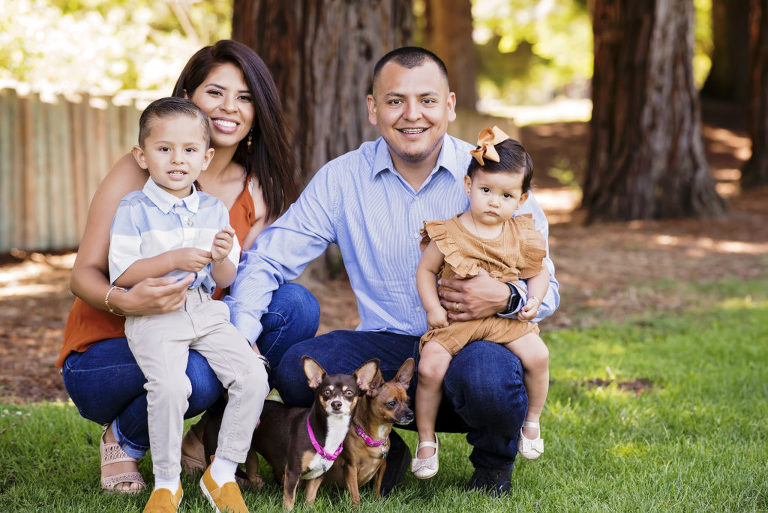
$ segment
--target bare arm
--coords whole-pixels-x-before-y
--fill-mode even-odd
[[[118,161],[99,186],[90,204],[85,230],[82,237],[70,280],[70,287],[73,293],[91,306],[100,310],[107,310],[103,300],[110,288],[108,277],[108,255],[110,226],[120,199],[128,193],[142,188],[148,176],[136,163],[132,155],[128,154]],[[179,283],[173,278],[153,278],[141,282],[127,292],[115,291],[110,295],[110,305],[119,312],[134,315],[172,311],[180,308],[186,297],[185,290],[194,278],[193,274]]]
[[[211,275],[219,288],[226,288],[234,281],[237,269],[234,263],[228,257],[233,248],[235,233],[234,229],[229,226],[227,226],[215,235],[210,254],[212,261]]]
[[[447,311],[441,306],[436,285],[436,277],[444,261],[444,256],[439,250],[434,242],[430,241],[419,262],[416,273],[416,277],[417,287],[422,303],[427,314],[427,321],[430,328],[447,326]]]
[[[202,270],[212,259],[210,252],[194,248],[180,248],[182,249],[171,250],[152,257],[145,258],[135,261],[115,280],[114,284],[123,287],[132,287],[144,279],[162,276],[178,269],[188,271],[192,273]]]
[[[550,274],[547,266],[543,265],[541,271],[536,275],[527,280],[528,292],[526,303],[517,315],[518,319],[524,321],[529,321],[535,318],[542,300],[546,294],[549,287]]]

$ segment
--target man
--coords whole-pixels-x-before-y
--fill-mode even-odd
[[[392,51],[376,63],[372,92],[367,98],[369,121],[380,129],[381,137],[327,163],[317,173],[295,204],[259,237],[251,250],[245,252],[228,302],[234,323],[252,344],[262,332],[260,319],[277,287],[299,276],[309,262],[323,253],[330,242],[338,244],[357,301],[361,322],[356,331],[338,331],[296,343],[287,349],[271,378],[287,405],[310,405],[313,396],[302,377],[300,356],[311,355],[330,373],[351,373],[368,359],[379,358],[384,379],[391,379],[405,359],[418,356],[418,340],[428,327],[417,291],[415,272],[421,253],[418,247],[424,220],[447,219],[466,209],[469,203],[462,184],[473,146],[446,135],[447,125],[455,119],[455,96],[449,89],[446,67],[438,57],[422,48],[408,47]],[[469,345],[454,358],[445,377],[444,398],[436,427],[441,431],[467,432],[473,450],[470,459],[476,468],[468,486],[498,494],[509,490],[519,431],[528,405],[519,359],[503,346],[481,340]],[[526,292],[495,280],[485,273],[471,279],[445,281],[445,285],[457,291],[444,293],[441,301],[453,320],[466,320],[500,313],[512,316],[525,304]],[[401,478],[411,456],[401,439],[394,436],[383,490],[391,489]],[[540,308],[538,320],[551,314],[559,304],[558,285],[550,259],[546,259],[552,276],[550,289]],[[532,213],[539,231],[547,238],[547,219],[532,196],[518,213]],[[414,382],[408,395],[413,398]]]

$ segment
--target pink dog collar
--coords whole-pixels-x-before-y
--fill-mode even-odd
[[[366,433],[362,427],[356,424],[355,429],[356,434],[362,438],[365,442],[367,446],[372,447],[378,447],[388,442],[388,437],[383,440],[374,440]]]
[[[339,445],[338,449],[332,454],[329,454],[317,441],[315,437],[309,421],[309,416],[307,416],[307,422],[306,420],[307,429],[310,439],[315,449],[321,457],[329,461],[334,461],[339,456],[343,449],[343,443]]]

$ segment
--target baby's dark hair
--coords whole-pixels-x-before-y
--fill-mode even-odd
[[[178,97],[165,97],[154,101],[148,105],[142,113],[139,120],[139,133],[138,140],[139,144],[143,149],[145,140],[149,136],[151,129],[151,120],[158,119],[169,117],[173,115],[184,115],[198,119],[203,130],[204,139],[206,143],[206,150],[210,145],[210,130],[208,116],[193,102],[187,99]]]
[[[513,139],[507,139],[494,146],[499,156],[499,162],[492,161],[485,157],[483,166],[474,158],[472,158],[467,170],[467,175],[471,178],[475,170],[481,170],[485,172],[504,172],[523,173],[524,175],[522,186],[522,193],[530,191],[533,173],[533,163],[530,156],[520,142]]]

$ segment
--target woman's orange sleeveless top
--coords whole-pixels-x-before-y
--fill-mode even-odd
[[[62,367],[67,356],[72,352],[83,352],[96,342],[106,339],[124,337],[124,318],[92,307],[79,298],[75,298],[65,326],[63,345],[56,363],[57,367]],[[252,195],[247,184],[230,209],[230,224],[234,230],[242,249],[244,239],[255,222],[255,209]],[[217,289],[212,297],[218,299],[223,296],[223,290]]]

